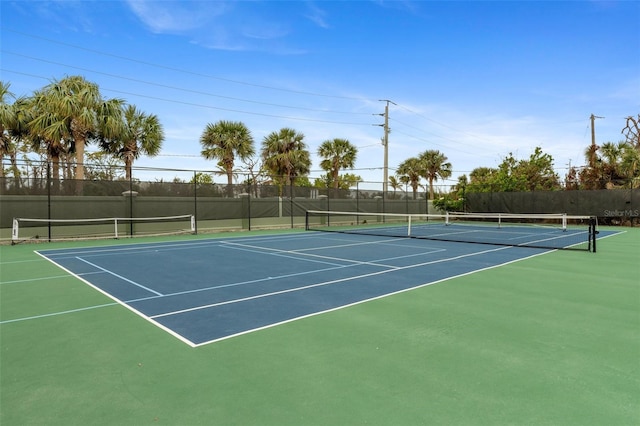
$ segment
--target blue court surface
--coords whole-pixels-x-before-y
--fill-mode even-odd
[[[39,254],[191,346],[197,346],[397,293],[540,254],[549,250],[525,247],[497,246],[359,235],[307,232],[264,236],[239,237],[53,250],[40,250]],[[594,256],[598,254],[585,252],[575,255]]]

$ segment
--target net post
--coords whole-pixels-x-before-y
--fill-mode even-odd
[[[307,209],[305,212],[305,230],[308,231],[309,231],[309,212]]]
[[[501,220],[502,216],[499,212],[498,217],[498,228],[501,229]]]
[[[195,215],[190,215],[190,220],[191,232],[195,234],[197,234],[196,225]]]
[[[114,225],[115,229],[114,236],[115,239],[118,239],[118,218],[114,218]]]
[[[563,231],[567,231],[567,215],[568,214],[564,213],[562,215],[562,229]]]
[[[449,211],[445,211],[445,226],[451,225],[450,224],[450,220]]]
[[[598,231],[597,230],[597,217],[594,216],[590,218],[590,229],[591,233],[590,238],[591,239],[590,244],[592,248],[591,252],[595,253],[596,251],[596,243]]]
[[[11,243],[12,245],[16,244],[18,240],[19,230],[19,222],[17,218],[13,218],[12,222],[12,226]]]
[[[411,231],[412,219],[413,215],[409,214],[408,216],[408,220],[407,235],[409,238],[411,235]]]

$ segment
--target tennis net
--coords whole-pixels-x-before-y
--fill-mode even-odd
[[[394,237],[403,237],[457,242],[529,247],[549,249],[568,249],[596,251],[595,241],[597,232],[596,225],[596,218],[588,216],[571,216],[564,214],[489,214],[460,213],[430,214],[363,213],[358,212],[312,211],[306,211],[306,229],[310,231],[319,231]]]
[[[13,244],[28,241],[53,241],[122,238],[189,233],[195,233],[195,217],[191,215],[180,215],[176,216],[151,217],[143,218],[118,218],[60,219],[13,218],[13,222],[11,239]]]

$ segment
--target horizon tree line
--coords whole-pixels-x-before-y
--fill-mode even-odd
[[[131,180],[133,164],[142,154],[151,157],[159,155],[164,139],[164,132],[158,116],[144,112],[120,99],[107,99],[102,96],[97,85],[78,75],[53,81],[28,97],[15,97],[9,90],[11,84],[0,81],[0,155],[9,158],[11,173],[17,178],[20,173],[17,164],[17,153],[41,153],[52,165],[52,178],[58,180],[62,165],[64,178],[78,180],[77,189],[80,193],[85,177],[85,159],[112,158],[124,162],[125,179]],[[327,139],[318,146],[317,155],[321,158],[320,167],[327,173],[310,183],[311,157],[303,133],[291,128],[283,128],[264,137],[260,149],[256,151],[254,137],[243,122],[220,120],[206,125],[200,137],[201,155],[207,160],[216,160],[220,173],[227,176],[227,192],[232,195],[237,160],[242,161],[250,175],[246,183],[258,183],[258,179],[280,187],[296,185],[338,189],[348,189],[362,181],[360,176],[342,171],[354,168],[358,150],[345,138]],[[601,146],[591,145],[585,151],[586,166],[580,169],[571,166],[567,175],[564,189],[602,189],[620,186],[635,187],[640,186],[640,113],[637,119],[629,116],[623,130],[626,140],[616,143],[606,142]],[[516,160],[510,152],[497,168],[479,167],[460,177],[450,193],[454,193],[463,187],[465,191],[525,191],[562,189],[562,183],[553,169],[553,158],[537,146],[528,160]],[[401,162],[388,182],[395,193],[403,184],[411,188],[414,199],[420,187],[428,189],[430,200],[436,197],[434,182],[450,178],[453,169],[445,154],[437,150],[427,150]],[[85,155],[85,147],[93,142],[100,148],[100,154]],[[0,166],[0,177],[4,177],[4,169]],[[16,99],[10,105],[9,98]]]

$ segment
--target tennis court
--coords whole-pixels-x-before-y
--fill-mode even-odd
[[[639,418],[640,301],[637,229],[600,229],[597,253],[522,246],[522,230],[515,246],[321,232],[266,232],[121,241],[58,243],[1,247],[2,424],[469,424],[634,424]],[[540,241],[540,231],[534,232],[529,241]]]
[[[346,234],[309,233],[294,235],[222,239],[193,242],[141,244],[127,247],[92,248],[61,250],[38,250],[39,254],[190,345],[199,345],[415,288],[542,253],[540,248],[465,244],[457,242],[440,241],[429,244],[412,239],[381,237],[379,225],[373,235],[363,234],[368,228],[358,230],[358,235]],[[552,241],[551,247],[567,243],[574,244],[582,231],[558,231],[540,227],[525,229],[520,227],[506,230],[485,229],[479,234],[490,242],[506,232],[509,240],[515,239],[518,245]],[[474,241],[478,241],[478,226],[446,232],[445,236],[471,234]],[[445,228],[441,226],[422,225],[423,229],[438,229],[426,235],[441,239]],[[385,232],[397,229],[396,223],[384,227]],[[604,231],[603,237],[612,232]]]

